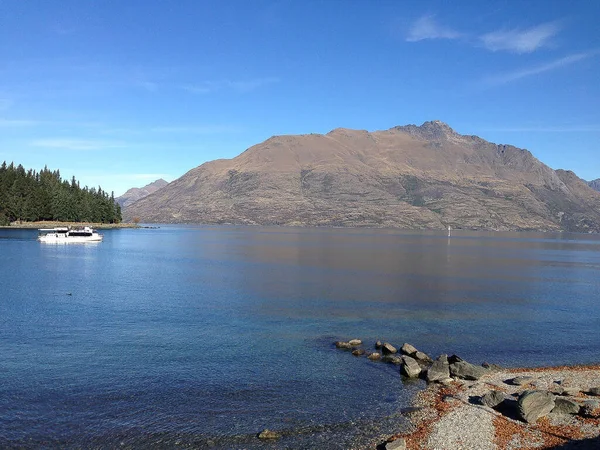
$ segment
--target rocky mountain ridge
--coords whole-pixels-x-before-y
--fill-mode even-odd
[[[599,192],[600,192],[600,178],[593,180],[588,182],[588,185],[593,189]]]
[[[490,143],[476,136],[461,135],[442,121],[430,121],[419,126],[409,125],[374,132],[338,128],[326,134],[274,136],[229,160],[215,160],[198,166],[160,190],[125,208],[124,218],[139,217],[145,222],[318,226],[360,226],[423,229],[462,228],[500,230],[558,230],[592,232],[600,232],[600,194],[571,172],[552,169],[538,160],[528,151],[509,145]]]
[[[168,184],[165,180],[161,178],[141,188],[131,188],[125,192],[122,196],[117,197],[115,200],[120,204],[122,208],[126,207],[138,200],[147,196],[155,192]]]

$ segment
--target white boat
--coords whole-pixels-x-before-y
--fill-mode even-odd
[[[103,237],[90,227],[84,226],[86,227],[73,229],[65,227],[60,227],[45,229],[39,229],[40,234],[38,237],[38,241],[46,243],[76,243],[97,242],[102,241]]]

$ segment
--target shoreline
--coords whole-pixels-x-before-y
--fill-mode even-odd
[[[117,223],[111,224],[87,222],[72,222],[50,221],[40,221],[38,222],[30,222],[16,223],[14,222],[7,226],[0,226],[3,229],[37,229],[44,228],[67,227],[82,227],[87,226],[96,229],[107,229],[130,228],[142,228],[139,224],[131,223]]]
[[[413,410],[406,414],[412,430],[383,438],[377,449],[401,449],[412,450],[443,449],[468,449],[489,450],[520,449],[525,450],[542,449],[576,449],[583,450],[600,448],[600,397],[589,392],[591,388],[600,386],[600,365],[595,364],[524,368],[514,367],[491,371],[477,380],[454,379],[447,383],[430,383],[411,400]],[[582,408],[577,413],[549,412],[529,423],[508,407],[499,406],[491,407],[482,403],[481,398],[492,390],[502,393],[507,403],[516,406],[518,398],[528,391],[551,392],[559,402],[574,402]],[[531,378],[521,385],[510,383],[517,377]]]

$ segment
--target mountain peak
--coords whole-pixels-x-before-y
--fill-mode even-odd
[[[431,121],[427,121],[419,126],[413,124],[394,127],[395,130],[406,132],[418,138],[430,140],[440,140],[445,137],[457,135],[457,133],[447,124],[439,120],[433,120]]]

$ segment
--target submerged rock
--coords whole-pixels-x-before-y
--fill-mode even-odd
[[[392,355],[384,355],[381,360],[384,362],[390,363],[396,365],[401,365],[402,363],[402,359],[400,356]]]
[[[335,344],[336,348],[341,349],[351,349],[352,347],[352,345],[348,342],[340,341],[336,341]]]
[[[537,419],[546,415],[554,409],[555,405],[555,397],[550,392],[544,391],[526,391],[518,398],[518,408],[521,418],[528,423],[535,423]]]
[[[257,434],[259,439],[268,440],[273,440],[278,439],[282,436],[279,433],[266,429]]]

